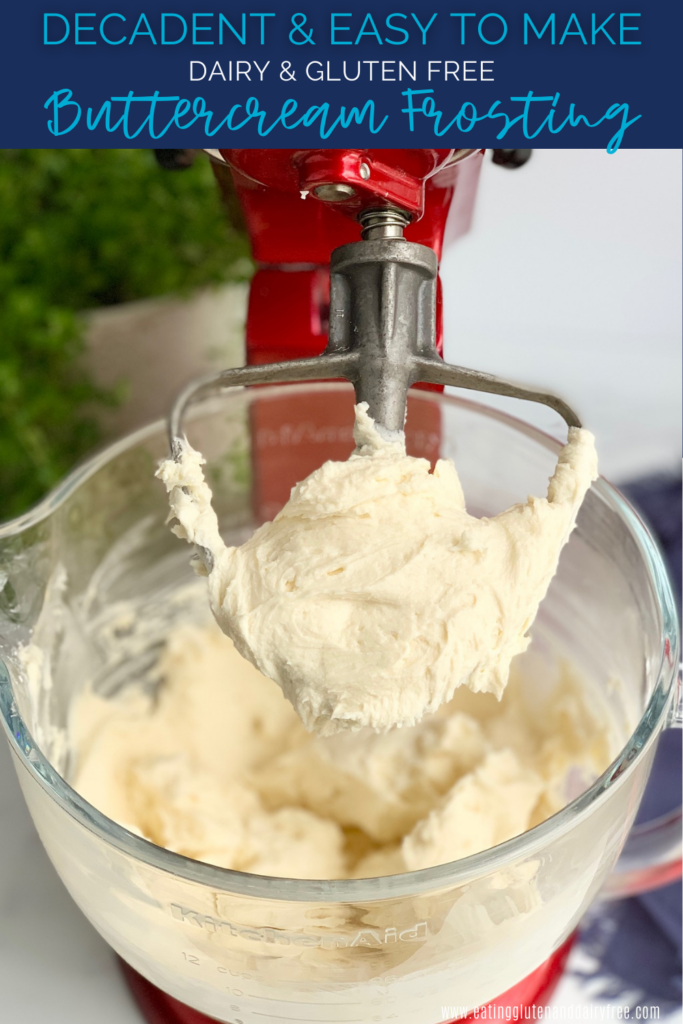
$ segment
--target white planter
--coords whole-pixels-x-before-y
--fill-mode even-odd
[[[244,363],[244,333],[248,284],[238,283],[203,290],[186,299],[164,297],[104,308],[86,314],[87,323],[85,366],[98,385],[109,388],[123,382],[126,387],[126,398],[118,408],[96,410],[108,438],[114,438],[154,420],[166,416],[175,396],[186,383],[198,375]]]

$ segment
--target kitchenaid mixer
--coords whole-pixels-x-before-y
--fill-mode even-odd
[[[646,714],[616,763],[566,815],[473,863],[458,866],[457,895],[449,871],[359,884],[305,885],[241,876],[184,860],[124,833],[55,781],[17,711],[27,707],[22,695],[7,719],[12,722],[25,791],[43,838],[67,885],[99,929],[132,966],[187,1006],[136,980],[135,985],[150,1021],[204,1021],[190,1005],[224,1021],[273,1019],[362,1020],[400,1016],[414,1021],[418,1007],[425,1021],[439,1020],[443,993],[473,1008],[472,998],[518,1005],[544,1001],[566,955],[567,937],[613,863],[632,819],[653,749],[654,736],[669,715],[676,651],[675,616],[655,552],[619,499],[602,483],[588,508],[573,547],[581,556],[567,564],[559,585],[585,605],[587,622],[603,605],[614,610],[600,627],[616,636],[615,595],[624,592],[620,616],[641,629],[630,650],[634,689],[639,677],[637,665],[648,666],[638,711]],[[162,518],[160,506],[128,457],[150,450],[158,459],[162,440],[159,429],[94,462],[62,488],[50,507],[6,535],[12,558],[5,564],[18,596],[11,611],[16,625],[26,606],[16,574],[22,559],[33,559],[33,607],[39,604],[44,564],[63,542],[98,544],[91,535],[101,518],[109,540],[124,539],[130,511],[116,501],[116,485],[146,491],[139,512]],[[262,267],[254,281],[247,334],[249,362],[262,362],[268,344],[272,355],[314,355],[324,345],[325,275],[322,258],[287,268]],[[464,458],[468,447],[488,436],[486,474],[497,480],[505,478],[505,459],[520,470],[506,432],[529,453],[545,443],[504,421],[434,395],[413,397],[409,423],[429,423],[437,448],[456,437],[462,448],[465,487],[476,496],[479,482]],[[313,411],[328,428],[350,415],[349,390],[330,386],[317,390],[312,388],[233,392],[225,408],[246,412],[253,431],[266,423],[308,428]],[[191,420],[212,463],[211,436],[230,449],[223,406]],[[249,496],[257,520],[263,516],[268,445],[257,440],[250,450],[256,486]],[[599,598],[580,582],[589,577],[595,547],[619,567]],[[466,949],[467,920],[481,911],[507,938],[485,951],[480,935]],[[270,305],[259,292],[267,288],[298,299],[306,315],[281,323],[283,304]],[[276,228],[265,216],[270,191],[255,188],[248,211],[262,227]],[[305,473],[294,446],[281,477],[284,491]],[[90,555],[81,547],[69,571],[87,575]],[[342,990],[352,978],[373,983],[355,998]],[[316,457],[336,458],[334,429],[329,430],[330,443],[317,447]],[[507,492],[491,498],[481,491],[480,509],[511,500]],[[307,207],[294,189],[273,202]],[[672,872],[675,849],[657,852],[665,871]],[[412,960],[419,998],[412,995],[404,973]],[[341,233],[357,234],[355,224],[335,215]],[[555,453],[552,446],[543,451],[543,472]],[[408,446],[423,443],[408,429]],[[284,447],[275,445],[276,458],[282,463]],[[457,983],[442,988],[449,971]],[[300,232],[292,247],[306,248]],[[458,189],[466,182],[462,161]],[[314,219],[325,219],[318,202]],[[259,334],[251,315],[261,318]]]

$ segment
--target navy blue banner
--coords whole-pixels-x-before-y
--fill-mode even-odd
[[[381,0],[261,0],[257,3],[174,0],[18,0],[0,12],[0,145],[4,147],[380,147],[592,147],[615,152],[622,147],[682,147],[680,47],[683,5],[667,0],[650,0],[619,8],[601,3],[560,3],[519,0],[501,3]]]

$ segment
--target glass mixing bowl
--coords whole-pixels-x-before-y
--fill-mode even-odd
[[[502,994],[532,972],[563,944],[604,885],[621,892],[662,880],[679,854],[676,820],[668,818],[636,836],[622,874],[610,875],[629,834],[650,769],[659,731],[672,721],[678,654],[677,618],[669,584],[657,549],[642,523],[616,490],[601,479],[589,492],[533,632],[529,657],[538,698],[539,665],[545,698],[551,698],[558,662],[569,658],[606,706],[624,745],[606,772],[554,817],[496,848],[439,867],[386,878],[350,881],[302,881],[244,874],[192,861],[149,843],[106,818],[69,787],[70,754],[63,738],[71,700],[88,681],[108,695],[154,664],[167,631],[183,619],[205,616],[204,602],[183,587],[191,577],[188,548],[169,533],[164,490],[152,473],[167,451],[164,426],[159,423],[124,439],[73,472],[36,510],[0,529],[0,702],[22,789],[46,850],[76,903],[120,956],[160,989],[221,1022],[261,1024],[265,1021],[442,1021],[444,1005],[473,1009]],[[206,455],[216,506],[227,540],[237,542],[282,505],[295,481],[328,458],[345,457],[351,449],[352,395],[345,385],[330,384],[233,392],[195,408],[188,424],[189,440]],[[521,422],[462,400],[416,391],[409,400],[408,443],[411,453],[454,458],[471,512],[489,515],[546,488],[560,445]],[[21,647],[31,639],[40,656],[27,662]]]

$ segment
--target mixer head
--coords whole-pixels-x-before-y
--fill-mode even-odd
[[[168,422],[172,455],[179,458],[183,445],[182,419],[189,405],[200,398],[237,386],[345,378],[353,384],[357,402],[365,402],[379,432],[389,440],[404,430],[408,389],[419,382],[497,394],[544,404],[557,412],[569,426],[580,427],[579,418],[565,402],[553,395],[445,362],[436,349],[436,307],[438,260],[433,248],[406,240],[402,233],[412,218],[408,212],[393,205],[363,208],[358,215],[361,239],[333,250],[330,265],[330,322],[328,346],[320,356],[230,369],[192,382],[178,395]]]

